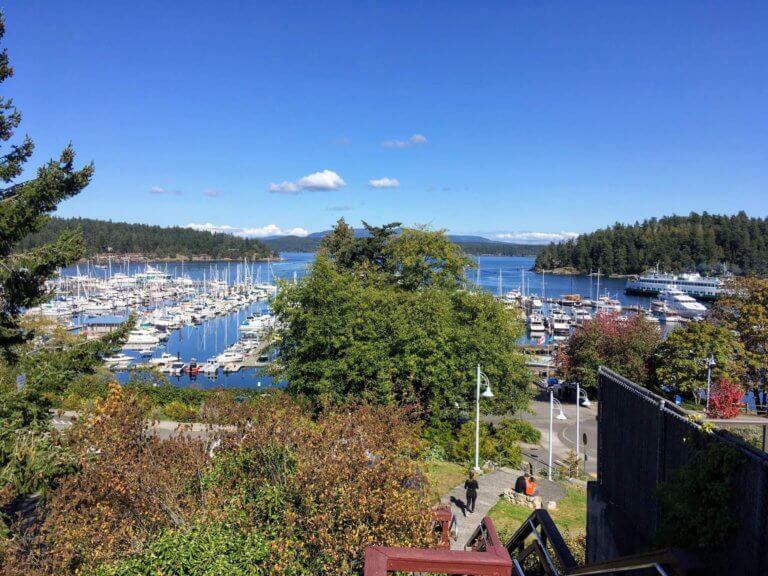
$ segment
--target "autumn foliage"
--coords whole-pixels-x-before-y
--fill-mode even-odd
[[[599,313],[594,319],[586,321],[582,327],[577,328],[565,344],[557,351],[556,362],[559,369],[566,379],[579,382],[585,387],[595,387],[598,367],[603,365],[638,383],[646,383],[649,373],[649,360],[660,339],[659,327],[651,323],[642,315],[627,317],[622,316],[617,313]]]
[[[418,417],[406,409],[350,405],[314,415],[288,396],[278,393],[238,403],[218,397],[206,408],[221,418],[204,439],[192,439],[181,433],[166,441],[149,434],[138,399],[114,383],[106,399],[65,434],[62,444],[77,457],[77,471],[63,478],[50,493],[34,523],[11,538],[0,538],[0,574],[69,574],[200,573],[201,565],[229,550],[222,573],[239,573],[245,563],[248,574],[360,574],[364,549],[370,544],[424,546],[431,542],[428,491],[415,460],[420,449]]]
[[[725,378],[720,380],[712,390],[707,414],[711,418],[730,419],[737,416],[741,407],[744,394],[744,390],[737,383]]]

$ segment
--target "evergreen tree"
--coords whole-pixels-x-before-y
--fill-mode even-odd
[[[55,273],[56,269],[74,262],[83,254],[83,239],[75,230],[63,234],[53,242],[25,252],[15,252],[14,248],[26,236],[41,229],[59,202],[80,192],[89,182],[93,173],[92,163],[78,170],[74,168],[74,151],[70,144],[63,151],[58,160],[51,160],[39,169],[34,178],[8,186],[0,192],[0,352],[7,357],[13,357],[13,347],[30,337],[19,327],[18,316],[23,309],[37,304],[47,296],[43,282]],[[7,152],[0,157],[0,178],[6,186],[23,174],[25,164],[31,156],[34,148],[32,140],[27,136],[18,144],[11,144]],[[10,142],[21,121],[21,114],[10,98],[0,97],[0,142]],[[7,49],[0,51],[0,84],[13,75],[13,69],[9,64]],[[4,35],[4,17],[0,13],[0,41]]]
[[[607,274],[637,274],[657,265],[665,271],[674,272],[697,270],[704,272],[718,272],[721,264],[725,264],[737,273],[765,274],[768,270],[768,218],[750,218],[743,212],[733,216],[711,215],[705,212],[701,214],[693,213],[685,217],[675,216],[653,219],[627,226],[618,223],[609,228],[602,229],[559,244],[551,244],[542,250],[536,260],[536,269],[574,268],[583,273],[599,268]]]

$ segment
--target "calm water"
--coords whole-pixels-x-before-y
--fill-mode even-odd
[[[565,294],[581,294],[584,298],[596,297],[597,281],[586,276],[565,276],[543,275],[530,271],[535,259],[531,257],[484,256],[477,258],[480,267],[476,270],[468,270],[467,277],[470,282],[478,281],[482,288],[494,294],[525,287],[525,293],[548,297],[553,297]],[[195,359],[202,362],[217,355],[238,339],[238,327],[249,314],[268,310],[267,302],[260,302],[228,315],[211,319],[197,326],[185,326],[171,333],[169,340],[155,350],[154,357],[166,352],[179,356],[184,361]],[[247,274],[261,281],[270,282],[275,278],[290,280],[304,276],[315,255],[310,253],[283,253],[281,262],[249,264],[247,272],[242,263],[229,262],[155,263],[151,264],[174,276],[184,274],[195,280],[218,278],[235,282]],[[227,374],[220,372],[216,378],[209,378],[201,373],[193,380],[186,374],[178,377],[167,376],[174,385],[207,388],[222,386],[229,387],[252,387],[280,385],[258,369],[244,369],[239,372]],[[626,304],[649,306],[649,298],[629,297],[624,294],[625,280],[600,278],[600,295],[608,294]],[[144,271],[145,264],[114,262],[111,271],[133,274]],[[109,270],[82,265],[64,270],[64,274],[88,273],[94,275],[107,275]],[[128,380],[129,372],[118,372],[118,379],[123,382]],[[148,358],[140,359],[138,352],[126,349],[126,353],[146,362]]]

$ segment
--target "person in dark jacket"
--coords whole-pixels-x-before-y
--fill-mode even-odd
[[[516,479],[515,487],[514,488],[515,492],[525,495],[530,476],[527,472],[524,475],[520,476]]]
[[[466,491],[467,510],[471,513],[475,512],[474,511],[477,497],[477,492],[479,485],[475,477],[475,473],[470,471],[468,480],[465,481],[464,487]]]

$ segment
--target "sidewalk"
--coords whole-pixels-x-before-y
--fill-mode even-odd
[[[523,472],[506,468],[502,468],[478,477],[479,488],[475,511],[471,514],[465,510],[465,503],[466,499],[463,483],[453,489],[441,498],[441,503],[450,505],[457,519],[458,535],[456,541],[451,541],[451,548],[455,550],[463,550],[467,541],[487,513],[501,498],[505,489],[514,487],[515,481]],[[565,495],[565,487],[542,478],[536,478],[542,502],[557,501]]]

